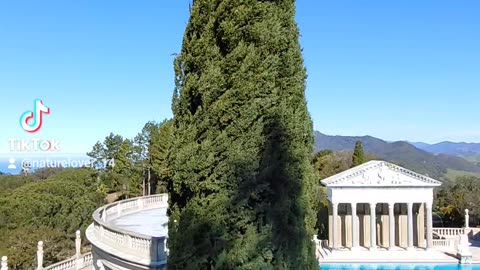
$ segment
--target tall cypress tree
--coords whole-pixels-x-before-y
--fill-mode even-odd
[[[306,106],[305,93],[305,70],[298,40],[299,34],[294,18],[295,0],[194,0],[181,51],[175,61],[176,87],[173,104],[175,137],[170,158],[172,178],[168,186],[170,196],[169,255],[169,269],[183,270],[214,269],[318,269],[312,239],[315,222],[313,170],[309,162],[313,143],[312,123]]]
[[[363,164],[365,161],[364,151],[363,148],[361,141],[357,141],[355,145],[355,146],[352,159],[352,167],[354,167]]]

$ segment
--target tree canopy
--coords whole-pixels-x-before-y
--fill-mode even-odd
[[[173,137],[171,120],[165,120],[159,123],[151,121],[147,122],[139,133],[132,139],[124,138],[120,135],[110,133],[102,142],[98,141],[87,155],[91,157],[97,172],[98,180],[101,184],[100,188],[104,194],[116,192],[124,194],[125,197],[133,196],[154,194],[157,190],[161,192],[166,192],[166,182],[169,174],[169,170],[167,164],[167,158]]]
[[[470,209],[470,224],[473,226],[480,224],[480,215],[478,214],[480,210],[480,199],[478,195],[480,192],[480,178],[472,176],[462,176],[457,178],[453,184],[448,184],[440,189],[436,194],[435,203],[435,211],[439,214],[442,219],[443,225],[447,227],[463,227],[465,220],[465,209]]]
[[[92,169],[85,168],[83,169],[66,169],[52,175],[44,180],[35,180],[34,176],[0,176],[4,178],[17,179],[20,184],[15,186],[11,185],[8,193],[4,193],[0,198],[0,245],[1,255],[9,255],[9,265],[11,269],[30,269],[35,262],[34,258],[36,250],[37,242],[41,240],[45,242],[45,263],[50,264],[65,259],[73,254],[73,240],[76,230],[84,231],[92,221],[92,212],[103,203],[103,195],[97,192],[95,173]],[[0,184],[5,184],[1,178]]]

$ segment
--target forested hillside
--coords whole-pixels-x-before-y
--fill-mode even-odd
[[[374,137],[368,136],[359,137],[343,136],[331,136],[323,134],[319,132],[315,132],[315,147],[316,151],[328,149],[333,150],[352,150],[356,141],[361,141],[366,152],[374,155],[381,159],[392,162],[412,170],[440,180],[447,180],[447,172],[451,170],[475,173],[480,173],[480,166],[463,158],[455,156],[443,154],[436,155],[423,150],[419,149],[407,142],[400,141],[390,143]]]
[[[92,221],[92,214],[95,209],[103,204],[104,196],[99,192],[94,170],[85,168],[86,169],[66,169],[55,172],[51,170],[51,175],[44,179],[40,176],[41,172],[28,176],[14,176],[4,175],[0,176],[0,240],[0,254],[8,255],[10,269],[35,269],[35,257],[38,240],[44,241],[45,247],[45,261],[47,265],[61,260],[73,255],[75,231],[79,229],[83,232]]]

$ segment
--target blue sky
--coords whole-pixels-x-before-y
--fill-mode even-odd
[[[82,153],[89,151],[94,143],[112,132],[132,138],[148,120],[160,121],[171,116],[171,99],[173,88],[173,54],[180,51],[183,32],[188,20],[189,0],[161,1],[150,0],[138,1],[129,0],[81,1],[55,0],[33,1],[0,1],[0,153],[8,151],[8,138],[54,138],[62,141],[62,152]],[[459,1],[433,0],[413,1],[297,0],[297,17],[308,75],[307,98],[315,128],[327,134],[350,135],[372,135],[388,140],[405,140],[435,142],[446,140],[480,142],[480,16],[480,1]],[[43,127],[36,135],[27,134],[20,128],[19,118],[22,113],[33,109],[34,98],[41,98],[52,112],[45,117]]]

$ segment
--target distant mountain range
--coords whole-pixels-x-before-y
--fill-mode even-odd
[[[363,145],[365,152],[372,154],[380,158],[397,164],[404,167],[440,180],[444,180],[449,169],[452,170],[473,173],[480,173],[480,164],[466,160],[464,157],[466,152],[473,156],[477,148],[480,144],[473,144],[474,147],[462,147],[462,143],[442,143],[435,145],[431,145],[423,143],[411,143],[403,141],[393,142],[388,142],[381,139],[370,136],[363,136],[359,137],[349,136],[334,136],[326,135],[316,131],[315,134],[315,150],[319,151],[327,149],[340,151],[345,150],[352,151],[356,141],[361,141]],[[480,147],[478,149],[480,154]]]
[[[468,158],[473,158],[480,157],[480,143],[466,143],[462,142],[458,143],[445,141],[447,142],[443,142],[435,144],[429,144],[421,142],[411,142],[411,144],[418,148],[434,154],[445,154],[463,157]]]

